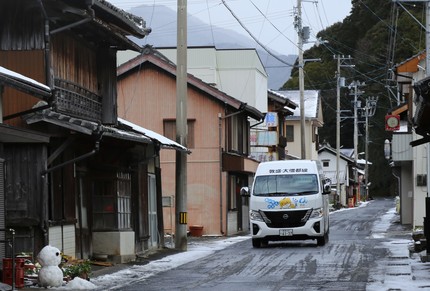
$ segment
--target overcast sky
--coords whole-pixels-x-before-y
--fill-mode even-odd
[[[187,0],[187,9],[188,13],[198,18],[211,25],[235,30],[245,35],[249,35],[239,22],[244,26],[265,46],[269,49],[286,55],[290,54],[295,55],[299,54],[297,45],[298,39],[294,24],[295,10],[297,13],[297,0],[226,0],[225,2],[236,17],[234,17],[221,0]],[[351,0],[320,0],[316,1],[302,0],[302,19],[303,27],[308,26],[310,29],[310,35],[309,44],[305,44],[304,49],[314,45],[315,35],[321,30],[337,22],[341,21],[350,14],[351,8]],[[164,5],[176,11],[177,5],[177,0],[106,0],[114,5],[126,11],[133,7],[144,5]],[[147,27],[151,27],[151,19],[144,19],[147,23]],[[154,34],[158,32],[153,31]]]

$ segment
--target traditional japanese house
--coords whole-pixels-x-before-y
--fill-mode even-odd
[[[166,147],[185,151],[188,150],[173,141],[117,117],[116,51],[127,49],[139,51],[140,47],[128,39],[128,35],[143,39],[150,31],[142,19],[121,10],[102,0],[15,0],[0,2],[0,67],[0,101],[2,116],[0,130],[0,177],[4,184],[0,184],[0,194],[4,196],[6,204],[0,206],[5,227],[16,231],[16,251],[37,253],[45,244],[55,245],[66,254],[82,258],[101,256],[122,262],[134,259],[137,252],[159,245],[158,233],[162,230],[159,150]]]

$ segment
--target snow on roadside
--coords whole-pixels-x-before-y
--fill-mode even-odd
[[[189,244],[186,252],[183,252],[168,256],[160,260],[153,261],[145,265],[136,265],[112,274],[105,275],[92,279],[92,281],[98,288],[102,288],[104,290],[117,290],[122,289],[127,285],[142,281],[158,273],[175,268],[184,264],[194,261],[212,254],[216,251],[223,249],[235,243],[237,243],[250,238],[250,236],[238,236],[236,237],[231,237],[221,240],[205,240],[204,243]]]
[[[425,263],[421,262],[420,255],[416,253],[410,254],[409,247],[413,242],[412,237],[409,239],[396,239],[387,241],[381,243],[381,248],[387,249],[389,253],[383,260],[378,261],[378,264],[370,271],[369,282],[366,287],[366,291],[395,290],[430,290],[430,282],[429,278],[430,270],[430,263]],[[373,225],[371,238],[384,238],[389,233],[388,230],[397,213],[395,208],[392,208],[377,221]]]

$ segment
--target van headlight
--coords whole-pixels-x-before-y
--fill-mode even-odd
[[[315,210],[314,208],[309,218],[312,219],[317,218],[321,218],[323,215],[323,209],[321,208],[316,208]]]
[[[250,220],[258,221],[262,221],[262,222],[264,221],[262,216],[259,211],[253,210],[251,210],[250,213]]]

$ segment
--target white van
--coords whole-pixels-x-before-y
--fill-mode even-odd
[[[251,190],[246,187],[241,188],[241,195],[250,196],[250,225],[253,248],[267,245],[269,241],[299,240],[316,239],[319,246],[325,245],[329,238],[329,214],[328,195],[330,191],[330,179],[325,179],[320,161],[306,160],[284,160],[259,163]]]

